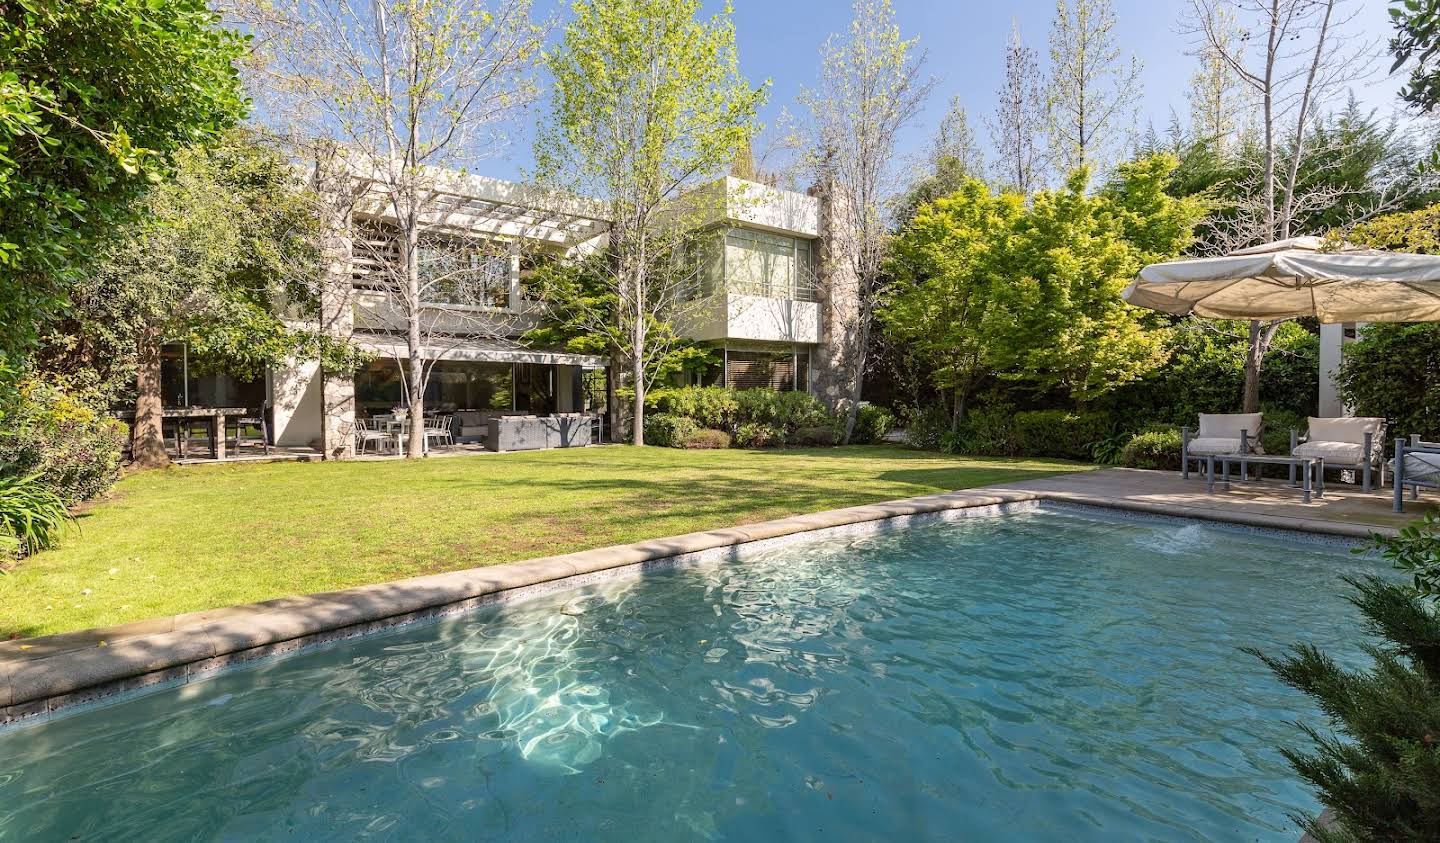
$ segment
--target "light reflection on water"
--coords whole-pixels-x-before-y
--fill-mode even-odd
[[[794,545],[738,565],[703,566],[550,595],[477,615],[346,644],[0,735],[0,838],[7,839],[820,839],[1296,839],[1285,814],[1315,805],[1275,750],[1298,738],[1286,722],[1311,710],[1236,647],[1275,647],[1302,639],[1334,647],[1353,628],[1337,575],[1378,567],[1331,545],[1290,543],[1197,525],[1121,521],[1069,510],[915,527],[895,534]]]

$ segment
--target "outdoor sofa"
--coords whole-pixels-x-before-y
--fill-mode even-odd
[[[592,433],[591,419],[583,414],[556,414],[544,417],[528,416],[503,416],[490,418],[486,447],[495,451],[512,451],[557,448],[584,447],[590,445]]]
[[[524,411],[485,410],[458,410],[453,413],[452,430],[454,441],[458,443],[467,443],[480,442],[488,436],[490,419],[505,416],[525,416],[529,414]]]
[[[1182,477],[1188,479],[1191,460],[1196,461],[1203,472],[1207,457],[1237,454],[1264,454],[1260,444],[1263,422],[1261,413],[1242,413],[1238,414],[1199,414],[1199,427],[1192,438],[1189,426],[1182,427]]]
[[[1440,442],[1425,442],[1417,435],[1412,435],[1410,439],[1398,438],[1395,443],[1395,456],[1390,465],[1393,477],[1393,507],[1396,512],[1403,511],[1404,488],[1409,486],[1413,499],[1418,499],[1420,488],[1440,489]]]
[[[1308,422],[1308,434],[1302,438],[1294,428],[1290,432],[1290,450],[1292,456],[1322,459],[1324,469],[1350,470],[1359,472],[1363,479],[1363,490],[1368,493],[1372,488],[1372,471],[1377,467],[1380,472],[1380,486],[1384,485],[1386,468],[1383,457],[1385,438],[1385,419],[1374,417],[1351,417],[1323,418],[1309,417]]]

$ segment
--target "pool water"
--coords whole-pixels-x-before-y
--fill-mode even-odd
[[[1354,656],[1356,623],[1338,576],[1381,568],[1335,544],[1279,539],[1234,529],[1050,508],[1017,514],[933,523],[866,537],[816,539],[768,551],[740,564],[710,564],[634,577],[358,640],[0,733],[0,838],[20,840],[494,839],[511,840],[1295,840],[1300,834],[1286,814],[1318,805],[1276,750],[1302,741],[1290,720],[1316,716],[1306,698],[1276,682],[1240,645],[1273,650],[1302,639]]]

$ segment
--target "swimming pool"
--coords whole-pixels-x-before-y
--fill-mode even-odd
[[[1278,684],[1240,645],[1275,649],[1300,639],[1352,653],[1354,621],[1338,576],[1381,567],[1335,544],[1275,538],[1238,529],[1049,506],[1030,512],[925,524],[865,537],[817,539],[766,551],[740,564],[708,564],[615,581],[349,642],[0,733],[0,839],[509,839],[520,840],[835,839],[1296,840],[1287,812],[1317,806],[1274,748],[1298,740],[1289,720],[1315,713],[1304,697]]]

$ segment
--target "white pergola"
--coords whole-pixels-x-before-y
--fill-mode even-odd
[[[428,166],[421,173],[423,188],[430,196],[421,222],[428,229],[463,236],[483,235],[545,243],[566,250],[578,247],[604,235],[609,228],[603,203],[589,198],[565,194],[530,185]],[[381,222],[394,222],[394,215],[378,185],[379,177],[358,176],[362,191],[355,208],[356,216]]]

